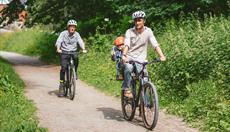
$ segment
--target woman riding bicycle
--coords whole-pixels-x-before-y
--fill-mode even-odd
[[[76,72],[77,74],[78,61],[78,57],[76,53],[77,53],[77,45],[78,43],[82,50],[83,48],[83,53],[84,53],[88,52],[85,49],[85,45],[79,33],[75,31],[77,26],[77,22],[74,20],[69,20],[67,24],[67,30],[65,30],[62,32],[60,34],[57,40],[55,45],[57,49],[57,52],[61,54],[61,62],[60,79],[59,92],[59,96],[64,96],[64,85],[65,79],[64,81],[65,76],[65,72],[68,64],[68,59],[69,61],[70,55],[68,54],[63,54],[62,55],[63,51],[68,52],[72,52],[74,55],[74,60]]]
[[[145,21],[145,13],[142,11],[137,11],[132,14],[132,18],[134,21],[134,27],[127,30],[125,36],[125,41],[124,43],[125,47],[122,58],[124,63],[124,80],[122,86],[122,90],[124,90],[124,95],[127,97],[132,98],[132,95],[130,87],[131,81],[132,79],[131,74],[133,70],[134,69],[132,64],[126,63],[130,60],[141,62],[143,62],[146,60],[147,54],[147,47],[148,43],[152,43],[151,44],[160,57],[161,62],[167,60],[162,52],[160,47],[151,29],[145,26],[144,27]],[[143,67],[139,64],[136,64],[137,71],[140,72],[140,71],[142,68]]]

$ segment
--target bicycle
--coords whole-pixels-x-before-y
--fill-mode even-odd
[[[76,74],[74,62],[74,56],[76,53],[77,52],[66,51],[62,51],[62,54],[66,54],[70,55],[69,61],[67,67],[65,74],[66,76],[65,75],[64,90],[64,95],[65,97],[69,96],[70,99],[73,100],[75,96],[76,84]]]
[[[149,76],[144,75],[144,70],[146,67],[146,65],[156,63],[161,61],[158,59],[156,59],[151,62],[147,62],[141,63],[137,61],[129,61],[130,64],[133,64],[134,68],[134,70],[132,73],[132,78],[131,85],[133,98],[129,98],[124,96],[124,90],[122,90],[121,95],[122,112],[124,116],[125,120],[131,121],[134,117],[136,109],[136,107],[139,107],[140,113],[142,117],[144,124],[147,129],[152,130],[156,126],[158,119],[159,110],[157,93],[155,85],[150,81]],[[136,69],[135,63],[140,64],[142,65],[142,69],[139,73],[135,73]],[[139,89],[136,89],[136,85],[139,80]],[[139,100],[140,102],[140,108],[139,105]],[[137,92],[136,90],[138,90],[138,94]]]

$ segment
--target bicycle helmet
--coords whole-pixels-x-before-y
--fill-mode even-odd
[[[114,45],[119,46],[124,44],[124,37],[122,36],[117,37],[114,41]]]
[[[137,11],[132,14],[132,19],[141,18],[145,18],[146,14],[145,16],[145,12],[141,11]]]
[[[67,24],[67,26],[68,26],[72,25],[77,26],[77,22],[76,21],[72,19],[73,20],[69,20]]]

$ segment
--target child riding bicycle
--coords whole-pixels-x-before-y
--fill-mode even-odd
[[[61,54],[61,62],[60,79],[59,92],[59,96],[64,96],[64,85],[65,79],[64,81],[65,76],[65,72],[67,68],[68,62],[69,58],[70,60],[70,55],[62,52],[70,52],[75,53],[74,58],[74,62],[76,71],[77,73],[78,59],[76,54],[77,52],[77,45],[78,43],[82,50],[83,48],[83,53],[84,53],[88,52],[85,49],[85,45],[79,33],[75,31],[77,26],[77,22],[74,20],[69,20],[67,24],[67,30],[65,30],[62,32],[60,34],[57,40],[55,45],[57,49],[57,52]]]

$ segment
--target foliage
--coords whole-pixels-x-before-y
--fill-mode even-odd
[[[226,53],[230,52],[229,44],[230,40],[228,31],[230,28],[228,19],[221,17],[220,18],[214,17],[209,17],[211,18],[206,18],[205,22],[202,23],[196,19],[184,21],[179,24],[172,21],[168,23],[167,29],[163,35],[158,40],[165,45],[162,46],[167,56],[168,60],[163,67],[156,67],[158,78],[159,79],[165,80],[166,85],[165,87],[170,94],[174,94],[176,93],[183,99],[188,96],[188,90],[186,89],[186,85],[192,83],[211,78],[217,83],[221,82],[227,85],[227,80],[229,80],[229,71],[227,67],[230,63],[229,55]],[[230,88],[226,85],[221,85],[224,87],[219,86],[224,95],[228,96],[229,94],[222,91],[222,90]],[[218,76],[223,76],[219,78],[215,78]]]
[[[204,23],[196,19],[185,19],[178,23],[173,20],[167,23],[166,29],[160,36],[158,40],[162,43],[162,47],[167,57],[167,62],[159,67],[155,65],[154,70],[149,72],[156,78],[152,78],[158,83],[160,95],[162,96],[162,102],[170,112],[186,117],[186,120],[196,122],[201,120],[204,124],[199,127],[206,131],[228,131],[230,126],[229,117],[227,117],[229,110],[229,101],[230,96],[229,91],[230,70],[229,72],[230,59],[228,54],[230,51],[229,24],[230,26],[229,19],[222,17],[206,17]]]
[[[35,109],[32,104],[32,102],[28,101],[24,96],[24,89],[23,91],[24,86],[23,82],[19,78],[8,63],[0,59],[0,131],[46,131],[46,129],[38,127],[38,123],[34,115]]]
[[[9,19],[9,23],[11,23],[15,20],[18,19],[18,15],[21,11],[25,9],[24,4],[23,6],[19,0],[12,0],[7,6],[7,8],[4,8],[4,9],[0,11],[1,14],[2,12],[2,17],[4,18],[0,19],[0,23],[2,23],[2,21],[6,19],[7,16]]]
[[[219,1],[215,0],[199,0],[193,1],[163,0],[165,1],[159,0],[150,1],[144,0],[105,0],[77,0],[79,1],[67,0],[64,1],[60,0],[54,0],[50,1],[46,0],[34,1],[36,0],[31,0],[27,2],[30,15],[32,19],[32,23],[52,24],[55,30],[59,31],[63,30],[66,26],[66,22],[70,19],[75,19],[80,22],[79,30],[84,36],[96,32],[97,27],[106,28],[107,32],[110,33],[115,31],[119,33],[127,28],[123,25],[130,25],[131,15],[134,11],[139,10],[144,10],[147,15],[147,24],[155,23],[159,23],[164,24],[166,20],[168,20],[172,18],[179,19],[182,15],[186,15],[190,13],[196,12],[202,19],[204,16],[204,14],[217,14],[215,15],[223,14],[228,15],[230,10],[229,9],[229,4],[228,0],[223,0]],[[104,21],[104,18],[109,18],[109,22]]]

